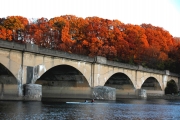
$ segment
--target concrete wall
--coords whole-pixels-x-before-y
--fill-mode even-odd
[[[108,79],[113,75],[117,73],[123,73],[129,77],[132,82],[134,87],[136,87],[136,72],[137,71],[128,69],[124,68],[121,68],[109,66],[101,64],[95,64],[94,67],[94,84],[92,85],[97,86],[104,86]]]
[[[43,86],[42,89],[42,94],[43,98],[67,98],[69,99],[72,98],[70,99],[75,98],[90,99],[92,98],[91,89],[90,87],[66,87],[50,86]]]
[[[47,71],[52,68],[59,65],[69,65],[75,68],[82,73],[88,82],[90,87],[91,85],[91,63],[83,62],[85,61],[80,61],[69,59],[55,57],[49,56],[45,56],[38,54],[34,54],[27,52],[25,52],[24,55],[24,66],[38,67],[38,70],[36,74],[34,74],[34,76],[32,80],[32,83],[35,83],[37,79]],[[25,80],[27,79],[26,77],[28,73],[25,73],[25,77],[24,75]]]
[[[22,53],[19,51],[18,51],[7,49],[0,48],[0,54],[1,58],[0,59],[0,63],[6,67],[10,72],[11,70],[11,72],[15,78],[16,78],[17,82],[21,82],[21,76],[22,68],[21,70],[22,57]]]
[[[164,90],[164,87],[162,83],[163,77],[163,75],[159,74],[149,73],[145,72],[137,71],[137,88],[140,89],[141,89],[142,85],[145,81],[146,80],[150,77],[151,77],[155,78],[158,82],[162,90]]]

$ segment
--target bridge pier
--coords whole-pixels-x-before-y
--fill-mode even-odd
[[[42,93],[42,85],[36,84],[25,84],[24,87],[24,101],[41,101]]]
[[[92,98],[95,99],[110,100],[116,100],[116,89],[114,88],[109,87],[105,86],[97,86],[93,88],[92,91]]]

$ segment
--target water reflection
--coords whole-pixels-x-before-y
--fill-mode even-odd
[[[54,103],[32,102],[27,102],[5,101],[0,101],[0,119],[3,120],[26,120],[24,119],[33,120],[47,120],[45,119],[52,120],[73,120],[78,119],[76,120],[83,119],[90,120],[94,119],[99,120],[108,120],[117,119],[130,120],[128,119],[135,120],[147,120],[151,119],[156,120],[161,120],[168,119],[179,120],[180,118],[180,101],[176,101],[160,100],[161,99],[153,100],[139,100],[125,99],[127,100],[113,101],[109,102],[105,101],[99,101],[92,104],[90,103],[87,104],[83,103]]]

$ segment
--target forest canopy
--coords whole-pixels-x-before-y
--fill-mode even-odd
[[[49,19],[43,17],[31,22],[29,22],[27,18],[20,16],[9,16],[6,18],[0,18],[0,39],[5,40],[18,42],[23,44],[28,43],[35,44],[41,47],[44,47],[48,49],[54,49],[76,54],[80,54],[90,56],[92,57],[97,56],[102,56],[107,58],[107,59],[142,66],[156,69],[163,70],[167,69],[173,72],[179,73],[180,61],[180,38],[172,36],[168,31],[163,29],[162,27],[154,26],[150,24],[146,24],[144,23],[140,25],[126,24],[118,20],[113,20],[105,19],[97,17],[89,17],[85,18],[77,17],[73,15],[61,15],[63,16],[56,17]]]

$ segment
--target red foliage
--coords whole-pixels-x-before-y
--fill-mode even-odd
[[[41,18],[34,22],[30,24],[27,19],[21,16],[9,16],[6,18],[0,18],[0,39],[5,40],[13,40],[18,41],[19,32],[17,32],[19,29],[22,34],[23,39],[20,41],[27,42],[51,49],[61,50],[72,53],[81,54],[92,56],[103,56],[111,60],[118,60],[124,62],[132,62],[136,64],[156,65],[153,63],[158,63],[161,61],[166,61],[170,59],[169,54],[170,51],[173,57],[172,51],[179,51],[179,43],[180,39],[174,37],[167,31],[162,28],[154,26],[150,24],[135,25],[129,24],[125,24],[117,20],[110,20],[97,17],[88,17],[84,19],[73,15],[62,15],[64,16],[54,17],[49,20],[46,18]]]

